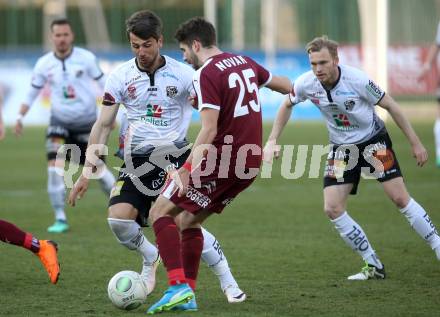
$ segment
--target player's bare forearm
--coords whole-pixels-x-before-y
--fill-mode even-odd
[[[411,125],[409,121],[404,114],[401,109],[399,105],[395,102],[393,98],[386,94],[378,105],[387,110],[395,122],[402,131],[407,138],[411,145],[413,146],[417,145],[421,143],[417,135]]]
[[[217,124],[219,112],[218,110],[210,109],[203,109],[200,113],[202,123],[202,127],[195,141],[190,154],[186,161],[191,163],[194,167],[199,165],[202,160],[204,156],[204,151],[201,151],[202,145],[211,145],[214,139],[217,134]]]
[[[87,150],[87,158],[84,167],[94,167],[93,161],[96,161],[90,156],[93,155],[98,156],[104,153],[104,146],[107,144],[108,138],[111,132],[114,120],[115,120],[118,108],[118,105],[111,106],[104,106],[97,120],[93,126],[90,134],[89,139]]]
[[[291,115],[293,106],[290,101],[289,97],[286,97],[281,104],[278,111],[268,140],[277,140],[281,134],[285,126],[289,120]]]
[[[272,80],[266,86],[272,90],[273,90],[283,94],[287,94],[291,92],[292,88],[292,84],[289,78],[288,78],[284,76],[277,76],[273,75]]]

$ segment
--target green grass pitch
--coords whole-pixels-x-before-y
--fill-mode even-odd
[[[358,195],[349,199],[348,211],[363,226],[379,256],[386,266],[388,279],[383,281],[349,282],[345,276],[357,272],[363,264],[358,256],[345,245],[322,211],[322,178],[310,179],[306,176],[291,181],[280,176],[280,162],[273,166],[272,179],[259,179],[226,209],[221,216],[213,216],[205,225],[219,240],[241,287],[248,295],[248,300],[242,304],[230,305],[222,294],[216,277],[201,263],[197,296],[200,316],[437,316],[440,305],[440,264],[433,253],[409,226],[406,220],[385,196],[379,184],[373,180],[362,180]],[[0,243],[0,316],[145,316],[147,308],[160,297],[166,286],[165,269],[159,268],[157,288],[143,307],[131,312],[123,312],[113,307],[107,297],[107,282],[117,272],[125,269],[140,271],[141,261],[136,253],[128,251],[117,243],[107,225],[106,218],[107,200],[95,182],[76,208],[66,208],[72,231],[61,235],[48,234],[45,229],[54,221],[46,191],[46,165],[44,143],[44,129],[27,127],[22,139],[16,139],[9,129],[7,139],[0,143],[0,218],[8,220],[41,238],[57,240],[62,273],[57,286],[51,285],[38,259],[26,250]],[[429,150],[430,160],[426,167],[417,168],[403,134],[393,125],[389,123],[389,130],[411,195],[426,208],[434,222],[440,227],[439,189],[440,171],[434,164],[432,123],[417,123],[414,127]],[[287,126],[281,144],[327,144],[326,129],[322,123],[294,123]],[[120,162],[114,157],[109,159],[109,166],[119,166]],[[199,126],[190,129],[190,135],[193,140]],[[112,149],[116,148],[116,131],[111,139]],[[153,240],[151,228],[144,231]]]

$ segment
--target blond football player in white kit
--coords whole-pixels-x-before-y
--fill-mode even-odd
[[[294,83],[294,89],[290,95],[281,105],[264,151],[265,160],[271,161],[273,156],[279,157],[279,147],[276,146],[279,136],[290,117],[293,106],[308,99],[321,111],[326,122],[331,145],[324,173],[324,210],[344,241],[363,258],[366,264],[359,273],[349,276],[349,280],[385,279],[385,268],[370,243],[364,230],[348,213],[346,207],[349,194],[356,194],[361,172],[378,180],[386,194],[405,217],[416,232],[434,251],[440,261],[440,238],[426,211],[409,194],[405,185],[400,168],[384,123],[376,114],[374,109],[376,105],[386,109],[407,138],[418,166],[423,166],[427,160],[427,152],[396,102],[361,71],[352,67],[339,64],[337,48],[338,44],[324,36],[315,39],[306,46],[312,70],[301,75]]]
[[[47,84],[50,88],[51,109],[49,126],[46,135],[46,147],[48,163],[48,179],[47,188],[51,204],[55,213],[55,223],[48,228],[48,232],[59,233],[68,231],[69,227],[64,209],[65,205],[65,187],[63,175],[63,169],[62,162],[56,162],[57,153],[63,144],[69,144],[77,150],[65,153],[67,159],[78,164],[83,164],[85,159],[85,152],[90,132],[97,115],[96,98],[93,86],[95,80],[102,89],[105,82],[103,73],[97,63],[95,55],[89,51],[79,47],[73,46],[74,35],[68,19],[58,19],[51,22],[51,39],[55,49],[39,58],[34,68],[31,83],[26,100],[21,104],[15,128],[15,133],[20,136],[23,131],[22,120],[30,108],[43,87]],[[102,167],[99,181],[104,192],[109,195],[115,181],[113,174],[109,171],[101,160]]]

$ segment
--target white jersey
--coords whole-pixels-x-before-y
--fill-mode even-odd
[[[70,55],[62,59],[58,58],[54,52],[50,52],[39,58],[34,68],[31,83],[33,90],[42,88],[46,83],[50,86],[51,112],[51,124],[59,124],[66,125],[72,129],[79,129],[90,128],[96,119],[96,93],[93,85],[93,80],[98,80],[103,77],[103,73],[99,67],[95,55],[89,51],[78,47],[74,47]],[[26,103],[30,106],[37,95],[31,93]]]
[[[309,99],[318,108],[325,118],[329,134],[330,142],[334,144],[357,144],[366,141],[381,131],[384,127],[383,121],[376,115],[374,107],[383,97],[385,94],[365,73],[355,68],[344,65],[339,65],[340,76],[332,89],[326,90],[319,81],[312,71],[306,72],[297,79],[294,84],[294,92],[290,94],[290,99],[293,105]]]
[[[161,145],[169,145],[184,142],[191,118],[192,108],[189,98],[195,94],[192,84],[192,78],[194,71],[191,67],[164,55],[165,64],[157,69],[152,75],[139,69],[135,57],[121,65],[112,72],[107,79],[103,101],[103,105],[124,104],[129,122],[129,131],[126,137],[125,149],[132,154],[144,154],[149,152],[153,147]]]

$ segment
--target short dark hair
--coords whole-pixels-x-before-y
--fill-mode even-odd
[[[183,43],[189,46],[196,40],[200,41],[203,47],[210,47],[216,45],[216,32],[214,26],[203,18],[201,17],[194,17],[181,24],[176,31],[174,37],[179,43]]]
[[[306,50],[309,55],[312,52],[318,52],[322,50],[323,48],[327,48],[331,56],[334,58],[338,57],[338,44],[337,42],[330,39],[325,35],[322,35],[324,36],[314,38],[313,40],[306,45]]]
[[[72,27],[70,21],[66,18],[57,18],[52,21],[50,25],[50,30],[53,31],[53,27],[56,25],[69,25],[69,26],[72,30]]]
[[[160,18],[154,13],[148,10],[141,10],[143,11],[138,11],[131,15],[126,21],[126,32],[128,40],[131,32],[138,37],[145,40],[151,37],[157,40],[161,37],[162,33],[162,22]]]

